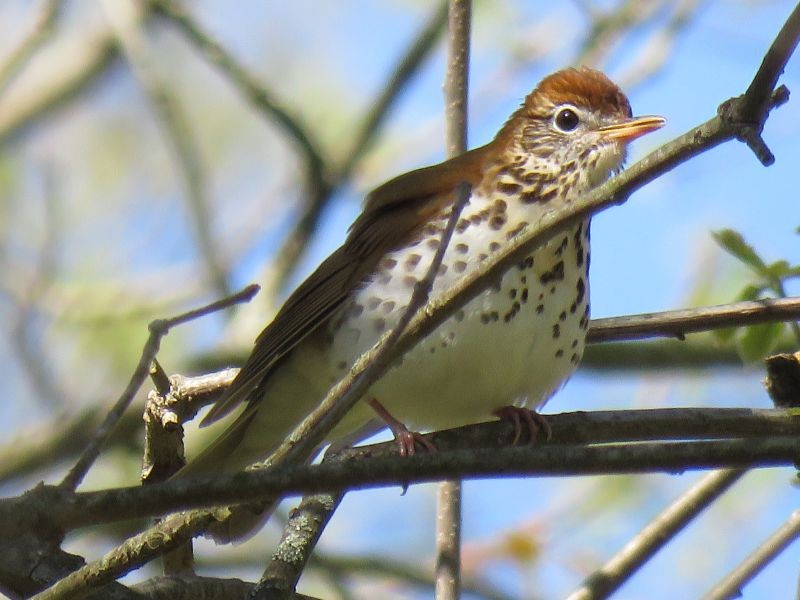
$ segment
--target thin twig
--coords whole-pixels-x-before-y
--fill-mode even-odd
[[[165,139],[173,151],[177,168],[185,188],[188,211],[194,226],[197,248],[208,275],[208,280],[218,296],[225,297],[231,294],[226,267],[212,232],[213,215],[210,210],[205,171],[191,128],[175,97],[155,71],[154,62],[135,20],[121,16],[131,10],[130,2],[122,3],[117,0],[104,0],[103,7],[137,82],[148,97],[151,107]]]
[[[468,93],[472,5],[471,0],[448,0],[448,45],[447,68],[444,85],[446,150],[449,157],[460,155],[468,149]],[[436,522],[435,595],[436,600],[457,600],[460,596],[461,576],[462,492],[461,482],[457,479],[439,482],[437,491]]]
[[[800,537],[800,510],[795,510],[788,520],[768,538],[749,556],[711,590],[703,596],[701,600],[725,600],[741,596],[741,588],[757,575],[788,546]]]
[[[740,469],[725,469],[708,474],[663,511],[631,540],[613,557],[585,580],[581,587],[568,596],[566,600],[597,600],[607,598],[632,576],[638,569],[671,540],[693,519],[720,496],[744,475],[745,471]]]
[[[210,304],[204,307],[187,312],[172,318],[152,321],[149,325],[149,336],[144,345],[141,357],[124,391],[110,410],[76,463],[60,483],[62,489],[75,490],[99,455],[101,449],[110,437],[123,414],[137,392],[148,376],[151,362],[158,352],[162,338],[174,327],[223,309],[238,303],[247,302],[257,293],[259,286],[252,284],[236,294]]]
[[[32,325],[36,315],[36,307],[42,297],[48,292],[57,272],[60,236],[59,225],[61,221],[58,213],[59,205],[54,174],[51,165],[42,168],[43,194],[44,232],[35,267],[17,304],[11,338],[11,342],[17,353],[31,385],[36,392],[36,396],[51,409],[55,409],[68,403],[50,367],[52,361],[47,358],[45,350],[35,339]]]
[[[688,333],[704,332],[720,329],[786,321],[795,321],[800,318],[800,296],[790,298],[768,299],[754,301],[746,301],[730,304],[633,315],[592,320],[587,336],[587,342],[592,343],[614,342],[659,337],[671,337],[682,339]]]

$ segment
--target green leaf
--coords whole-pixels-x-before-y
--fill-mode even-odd
[[[779,260],[767,265],[766,270],[767,275],[777,280],[782,281],[785,277],[791,273],[791,267],[787,260]]]
[[[770,286],[764,285],[749,284],[744,287],[736,297],[736,301],[750,301],[759,300],[762,293]]]
[[[766,323],[768,324],[757,325],[746,328],[743,335],[737,340],[737,347],[739,355],[745,363],[751,363],[762,359],[770,353],[776,346],[779,340],[784,327],[784,323]]]
[[[737,231],[730,229],[725,229],[712,232],[713,237],[720,245],[724,249],[729,253],[744,263],[760,273],[764,273],[766,269],[766,265],[753,247],[746,243],[742,235]]]

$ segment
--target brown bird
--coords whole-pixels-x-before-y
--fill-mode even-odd
[[[290,297],[255,342],[255,348],[225,396],[211,410],[203,424],[219,420],[245,401],[246,407],[214,444],[186,467],[185,474],[238,469],[267,456],[349,370],[356,359],[397,322],[407,306],[415,284],[426,275],[462,182],[471,185],[470,197],[461,214],[431,291],[434,299],[477,268],[544,213],[565,207],[622,168],[628,142],[664,125],[663,117],[632,117],[629,102],[621,90],[602,73],[584,68],[558,71],[542,80],[489,144],[442,163],[402,175],[371,191],[347,238]],[[589,316],[589,220],[538,248],[504,274],[501,281],[472,300],[414,348],[372,387],[365,402],[359,403],[332,433],[329,441],[356,438],[388,424],[407,454],[414,451],[415,438],[406,428],[436,429],[480,421],[492,413],[519,417],[519,409],[538,409],[568,378],[581,360]]]

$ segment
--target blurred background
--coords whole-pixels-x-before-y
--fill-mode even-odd
[[[179,327],[165,339],[158,359],[169,373],[196,374],[241,361],[286,294],[342,241],[366,191],[390,177],[443,159],[443,13],[433,1],[399,0],[193,1],[186,22],[129,0],[1,0],[0,5],[0,377],[0,493],[17,494],[40,480],[58,481],[108,405],[119,395],[138,359],[150,320],[198,306],[255,281],[263,288],[253,303]],[[663,114],[668,126],[632,145],[632,161],[714,115],[719,102],[744,92],[793,3],[779,0],[579,0],[558,3],[528,0],[475,0],[468,124],[471,148],[487,142],[541,77],[568,64],[599,66],[627,91],[635,114]],[[738,231],[766,261],[799,262],[797,172],[800,162],[800,104],[793,98],[770,117],[763,135],[778,160],[766,170],[743,144],[728,143],[680,166],[593,222],[592,308],[595,318],[704,305],[800,291],[788,270],[774,286],[716,244],[710,232],[728,228]],[[465,483],[464,576],[476,585],[469,598],[557,598],[570,591],[701,474],[477,481]],[[797,349],[789,328],[781,326],[664,341],[592,348],[582,368],[545,411],[692,406],[769,407],[760,357],[780,346]],[[434,486],[414,486],[402,497],[398,488],[349,494],[322,538],[318,555],[299,590],[326,598],[431,597],[431,589],[413,578],[433,572]],[[698,596],[732,568],[797,507],[800,497],[792,469],[766,469],[748,474],[621,589],[618,598],[686,598]],[[86,490],[138,482],[143,393],[113,443],[90,474]],[[203,573],[256,579],[280,530],[274,525],[243,546],[217,548],[200,541],[196,550]],[[800,549],[791,546],[744,590],[744,598],[787,598],[797,586]],[[92,560],[133,530],[134,525],[79,532],[68,548]],[[781,81],[800,94],[800,60],[792,59]],[[203,444],[202,433],[189,426],[190,448]],[[156,572],[149,567],[127,577],[136,582]]]

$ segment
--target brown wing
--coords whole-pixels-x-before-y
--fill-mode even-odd
[[[274,319],[261,333],[256,340],[254,349],[227,392],[212,408],[201,424],[208,425],[226,415],[242,401],[258,399],[253,393],[268,377],[276,363],[306,337],[322,325],[345,303],[353,289],[363,282],[383,255],[399,247],[419,230],[421,224],[453,202],[455,187],[464,181],[476,186],[480,181],[489,144],[440,164],[404,174],[378,187],[367,196],[364,210],[351,227],[345,243],[326,259],[297,289],[287,300]]]

